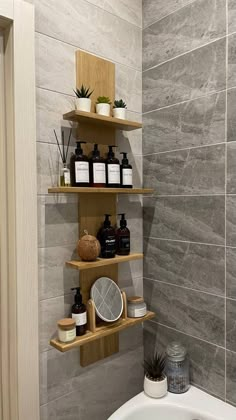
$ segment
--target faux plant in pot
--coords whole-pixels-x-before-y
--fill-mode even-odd
[[[82,85],[80,89],[76,88],[76,90],[74,90],[76,97],[76,106],[77,110],[88,112],[92,111],[91,110],[91,101],[90,97],[92,94],[94,92],[89,89],[91,88],[87,88],[82,84]]]
[[[165,367],[166,363],[166,357],[163,355],[155,353],[153,357],[149,358],[144,361],[144,369],[145,373],[144,384],[144,393],[153,398],[160,398],[166,395],[168,387],[167,386],[167,378],[164,372]]]
[[[99,96],[97,99],[96,106],[96,110],[97,114],[106,116],[110,116],[110,104],[111,106],[110,98],[108,97],[103,96]]]
[[[113,110],[113,117],[121,119],[126,119],[126,110],[127,106],[125,102],[121,99],[120,100],[116,100],[114,101]]]

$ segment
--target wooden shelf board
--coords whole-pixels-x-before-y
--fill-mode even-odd
[[[79,347],[101,338],[111,335],[125,329],[141,323],[147,320],[149,320],[155,317],[155,313],[148,311],[144,317],[140,318],[133,318],[121,319],[115,323],[108,325],[110,324],[103,325],[97,328],[97,331],[93,333],[89,331],[86,332],[86,334],[80,337],[76,337],[76,340],[70,343],[62,343],[57,339],[52,339],[50,342],[51,346],[55,347],[58,351],[64,352],[68,351],[77,347]]]
[[[75,122],[82,123],[91,124],[99,126],[105,126],[126,131],[130,131],[141,128],[142,124],[134,121],[119,119],[112,117],[105,116],[94,113],[74,110],[63,115],[63,119]]]
[[[80,261],[78,260],[67,261],[66,264],[67,266],[81,271],[104,266],[109,266],[111,265],[120,263],[135,260],[144,258],[142,253],[133,253],[125,256],[121,256],[117,255],[113,258],[105,259],[99,258],[95,261],[91,262]]]
[[[67,193],[88,194],[86,193],[99,194],[152,194],[154,190],[153,189],[141,188],[104,188],[82,187],[52,187],[48,189],[49,194],[50,193],[63,193],[63,194]]]

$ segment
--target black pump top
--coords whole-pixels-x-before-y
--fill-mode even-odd
[[[78,141],[76,142],[77,146],[75,150],[75,154],[83,154],[83,150],[82,149],[81,144],[85,144],[87,142],[83,141]]]
[[[111,215],[109,214],[105,214],[104,228],[110,227],[111,226],[111,222],[109,218]]]
[[[122,214],[117,214],[121,216],[120,222],[120,226],[121,228],[125,228],[127,226],[127,222],[125,218],[125,213],[120,213]]]
[[[113,147],[117,147],[114,145],[110,146],[108,146],[109,149],[108,154],[108,158],[114,158],[115,155],[113,151]]]
[[[100,157],[100,151],[98,149],[98,144],[94,144],[94,150],[92,152],[92,156],[95,157]]]
[[[123,154],[122,164],[126,164],[125,165],[129,164],[128,158],[127,157],[127,153],[126,152],[122,152],[119,154]]]
[[[76,288],[71,288],[72,292],[74,290],[76,290],[76,293],[74,297],[75,304],[82,304],[82,297],[80,293],[80,287],[74,287]]]

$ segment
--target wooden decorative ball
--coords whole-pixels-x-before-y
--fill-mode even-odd
[[[85,231],[85,235],[78,241],[77,250],[78,254],[82,261],[95,261],[99,255],[101,250],[100,244],[96,237],[91,235],[89,235],[87,231]]]

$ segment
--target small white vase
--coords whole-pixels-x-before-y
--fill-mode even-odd
[[[91,99],[89,98],[76,98],[76,106],[77,110],[88,112],[92,111],[91,110]]]
[[[160,381],[153,381],[147,378],[147,376],[145,376],[144,381],[144,390],[145,394],[153,398],[160,398],[164,397],[167,393],[168,388],[167,385],[167,378],[168,377],[164,376],[164,379]]]
[[[97,114],[106,116],[110,116],[110,104],[106,103],[100,103],[96,104],[96,110]]]
[[[126,109],[124,108],[113,108],[113,117],[115,118],[122,119],[126,119]]]

